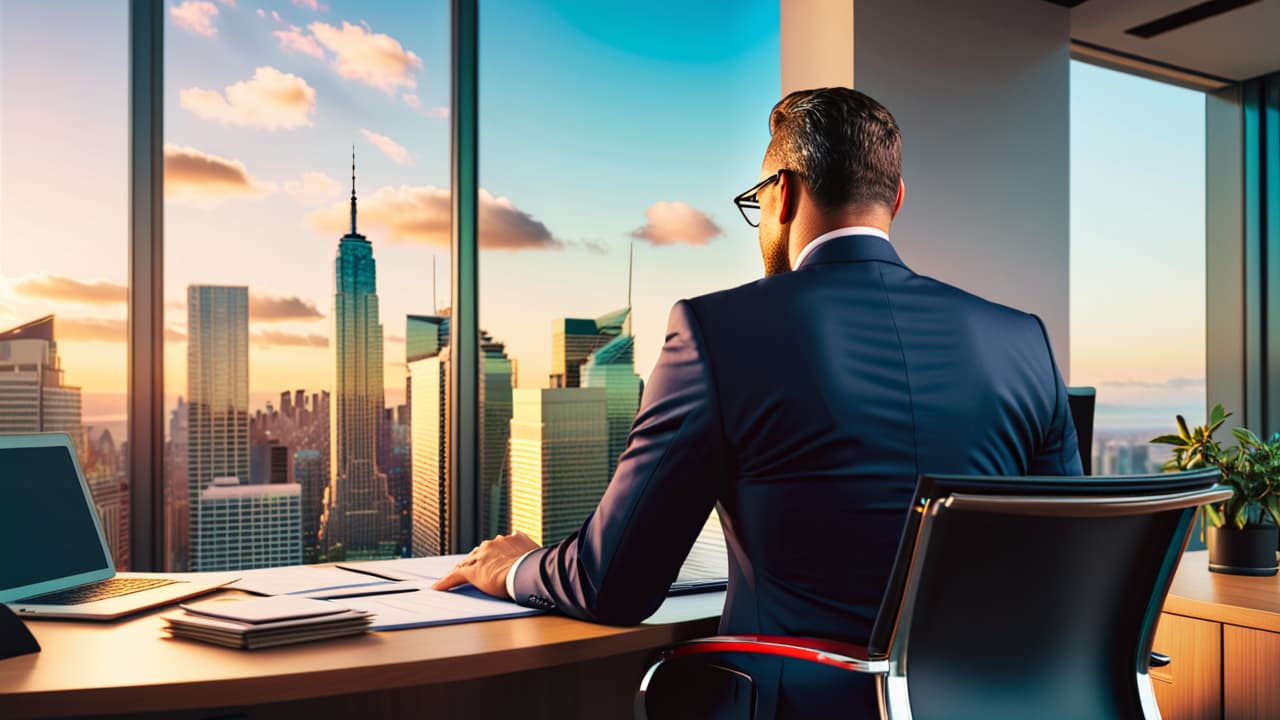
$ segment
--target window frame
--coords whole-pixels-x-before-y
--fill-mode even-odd
[[[127,412],[132,570],[165,571],[164,482],[164,299],[164,197],[163,193],[164,73],[164,0],[129,0],[129,238]],[[478,543],[478,501],[479,419],[476,404],[479,392],[478,265],[478,0],[450,0],[451,50],[451,149],[452,247],[451,268],[453,303],[451,330],[452,391],[457,399],[449,425],[456,441],[450,444],[449,506],[454,542],[451,553]]]

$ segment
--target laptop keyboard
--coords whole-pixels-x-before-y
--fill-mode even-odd
[[[160,578],[128,578],[114,577],[103,580],[16,601],[25,604],[65,605],[79,604],[121,596],[172,584],[177,581]]]

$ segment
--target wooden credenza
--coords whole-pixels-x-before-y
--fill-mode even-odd
[[[1186,553],[1167,597],[1154,642],[1154,650],[1170,655],[1173,663],[1164,668],[1153,668],[1150,673],[1163,720],[1239,720],[1280,718],[1280,576],[1252,577],[1219,574],[1208,572],[1206,551]]]

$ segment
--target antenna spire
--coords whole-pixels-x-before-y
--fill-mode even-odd
[[[357,216],[356,182],[355,167],[355,146],[353,143],[352,150],[352,182],[351,205],[350,211],[351,215],[351,223],[350,234],[357,235],[357,224],[356,220]]]

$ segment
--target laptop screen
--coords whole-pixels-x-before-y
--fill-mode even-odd
[[[92,505],[88,503],[70,449],[64,445],[0,448],[0,591],[73,576],[109,567]]]

